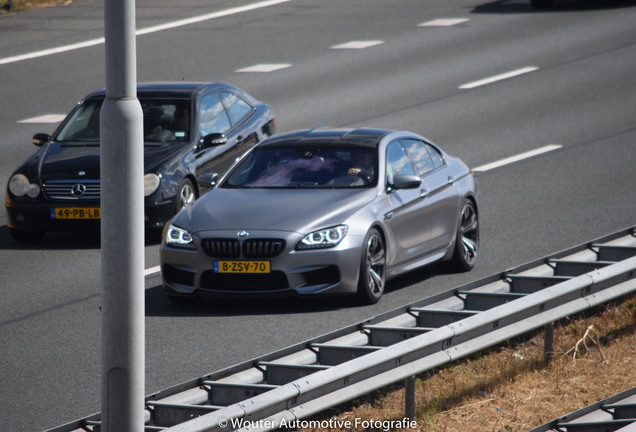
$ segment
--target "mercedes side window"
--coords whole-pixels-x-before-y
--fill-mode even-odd
[[[386,169],[387,175],[387,184],[393,184],[394,177],[399,174],[415,175],[415,173],[408,156],[404,149],[398,141],[393,141],[387,148],[387,165]]]
[[[149,142],[187,141],[189,137],[191,119],[190,110],[190,100],[160,100],[150,99],[148,100],[140,100],[144,116],[144,128],[145,140]]]
[[[204,137],[210,134],[217,133],[225,133],[231,128],[231,124],[227,114],[221,101],[216,93],[205,95],[201,102],[200,125],[200,136]]]
[[[220,92],[221,97],[229,113],[232,124],[236,125],[246,118],[252,111],[253,109],[250,105],[238,96],[232,93],[226,92]]]
[[[423,142],[415,140],[405,140],[401,141],[415,167],[418,176],[422,176],[435,169],[436,168],[433,161],[430,156],[426,146]]]
[[[98,141],[100,137],[100,111],[102,104],[102,100],[87,100],[80,105],[73,113],[71,117],[58,134],[57,141]]]

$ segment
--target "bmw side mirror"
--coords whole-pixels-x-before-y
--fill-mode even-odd
[[[219,175],[216,173],[211,173],[209,174],[204,174],[200,176],[199,177],[197,182],[201,190],[209,190],[215,187],[218,181]]]
[[[51,140],[52,137],[50,135],[43,133],[38,133],[33,136],[32,141],[35,146],[40,147],[47,143],[47,142]]]
[[[207,148],[215,146],[222,145],[227,143],[227,138],[224,134],[218,133],[214,133],[207,135],[200,140],[199,145],[200,148]]]
[[[419,187],[421,185],[421,181],[420,177],[416,175],[411,175],[399,174],[394,177],[393,185],[392,183],[392,189],[411,189]]]

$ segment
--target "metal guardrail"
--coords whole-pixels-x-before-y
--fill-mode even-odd
[[[636,431],[636,387],[630,389],[571,413],[533,429],[528,432],[549,432],[553,431],[562,432],[583,432],[614,431],[621,432]]]
[[[431,297],[330,334],[183,384],[147,397],[147,430],[162,430],[177,432],[244,430],[273,430],[311,416],[380,388],[453,361],[555,322],[565,317],[591,308],[636,291],[636,230],[631,228],[593,242],[582,245],[454,290]],[[92,416],[53,430],[50,432],[99,431],[99,414]]]

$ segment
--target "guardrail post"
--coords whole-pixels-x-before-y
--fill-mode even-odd
[[[406,377],[404,386],[405,388],[405,417],[414,420],[416,419],[415,408],[415,376],[411,376],[407,378]]]
[[[544,361],[546,365],[552,361],[554,354],[553,341],[554,343],[554,323],[549,323],[544,326]]]

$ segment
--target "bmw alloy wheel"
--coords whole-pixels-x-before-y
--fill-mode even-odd
[[[461,260],[461,266],[464,270],[468,270],[474,267],[477,258],[477,254],[479,246],[479,227],[477,211],[472,201],[466,200],[463,205],[461,215],[461,219],[458,237],[458,250]]]
[[[384,291],[385,283],[385,268],[386,258],[383,238],[376,229],[371,229],[364,240],[361,264],[361,270],[359,282],[358,294],[362,302],[369,304],[378,302]]]

